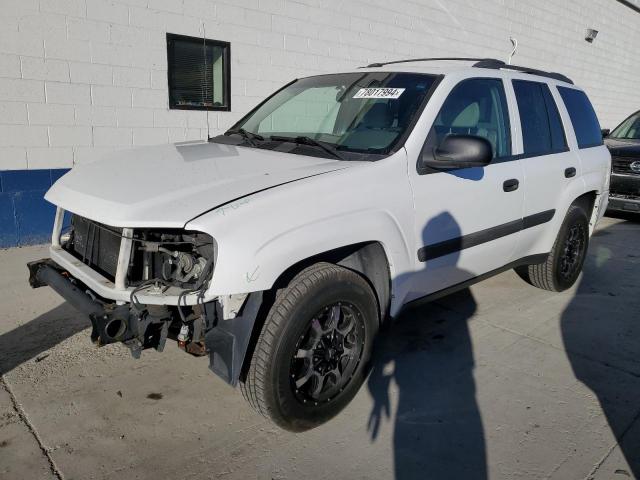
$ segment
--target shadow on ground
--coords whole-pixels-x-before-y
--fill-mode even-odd
[[[368,388],[375,403],[368,423],[372,439],[376,440],[381,421],[386,417],[394,419],[393,443],[395,480],[418,479],[487,479],[486,448],[481,415],[476,400],[476,390],[473,376],[474,360],[468,325],[477,308],[471,291],[465,290],[424,306],[403,312],[391,328],[378,338]],[[631,471],[624,465],[602,473],[608,478],[617,475],[640,479],[640,403],[636,394],[640,389],[640,275],[636,258],[640,259],[640,247],[635,226],[636,216],[615,215],[623,221],[597,231],[592,240],[580,282],[559,322],[566,354],[577,379],[593,391]],[[392,413],[389,392],[393,384],[397,390],[398,406]],[[522,282],[522,288],[533,288]],[[592,413],[584,412],[585,418]]]
[[[623,211],[614,211],[608,210],[605,215],[610,218],[614,218],[624,220],[631,222],[640,223],[640,213],[629,212]]]
[[[64,303],[59,306],[40,316],[0,336],[0,375],[6,374],[23,363],[33,359],[37,361],[44,358],[46,351],[89,326],[89,322],[68,304]]]
[[[580,282],[575,295],[561,317],[561,331],[566,353],[576,377],[596,395],[604,414],[631,471],[626,470],[626,465],[602,474],[608,479],[614,476],[640,478],[640,401],[637,395],[640,378],[640,244],[637,237],[638,230],[630,228],[640,220],[640,216],[618,213],[614,217],[626,220],[596,232],[592,239]]]
[[[395,478],[399,480],[417,478],[482,480],[487,478],[485,443],[482,421],[476,399],[476,390],[473,376],[474,360],[468,323],[476,311],[477,305],[470,290],[466,289],[436,302],[404,311],[390,330],[377,337],[368,385],[374,403],[368,426],[372,441],[376,441],[383,417],[391,417],[390,388],[392,380],[398,389],[393,438]],[[472,274],[458,268],[459,248],[457,252],[425,263],[425,269],[431,275],[450,275],[454,278],[470,278]],[[460,238],[460,228],[453,216],[444,211],[425,226],[422,233],[424,246],[434,242],[428,236],[435,232],[449,232],[453,238]]]
[[[380,337],[368,386],[374,401],[369,427],[375,441],[382,416],[390,416],[389,390],[392,379],[398,389],[398,403],[395,415],[393,439],[395,478],[399,480],[418,478],[441,479],[445,478],[474,480],[487,478],[485,443],[482,422],[476,399],[473,375],[474,361],[468,323],[476,309],[476,303],[470,291],[464,290],[432,304],[404,312],[393,326],[392,331]]]

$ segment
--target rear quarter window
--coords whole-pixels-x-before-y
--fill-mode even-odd
[[[586,94],[582,91],[564,87],[558,87],[558,90],[568,111],[574,130],[579,148],[586,148],[603,145],[603,140],[599,122],[594,109]]]

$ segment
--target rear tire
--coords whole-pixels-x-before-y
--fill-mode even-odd
[[[379,323],[376,297],[366,280],[353,271],[328,263],[318,263],[304,270],[293,278],[287,287],[279,291],[262,328],[246,377],[240,385],[244,397],[255,410],[286,430],[304,431],[324,423],[342,410],[353,398],[364,381],[373,341]]]
[[[561,292],[571,287],[576,281],[581,271],[585,259],[589,241],[589,223],[587,214],[582,206],[574,204],[570,206],[551,251],[545,262],[539,264],[522,266],[515,269],[516,273],[527,282],[539,288],[556,292]]]

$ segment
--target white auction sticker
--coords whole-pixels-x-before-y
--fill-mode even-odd
[[[352,97],[355,99],[396,99],[401,96],[405,89],[403,88],[362,88]]]

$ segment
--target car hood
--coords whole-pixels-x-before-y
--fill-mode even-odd
[[[347,168],[354,163],[251,148],[205,142],[196,142],[141,148],[116,152],[98,161],[78,165],[56,182],[45,196],[48,201],[69,211],[108,225],[122,227],[158,227],[181,228],[192,219],[223,204],[254,193],[305,178]]]
[[[640,140],[628,139],[616,139],[610,138],[605,140],[606,145],[609,149],[612,156],[627,157],[636,157],[640,158]]]

